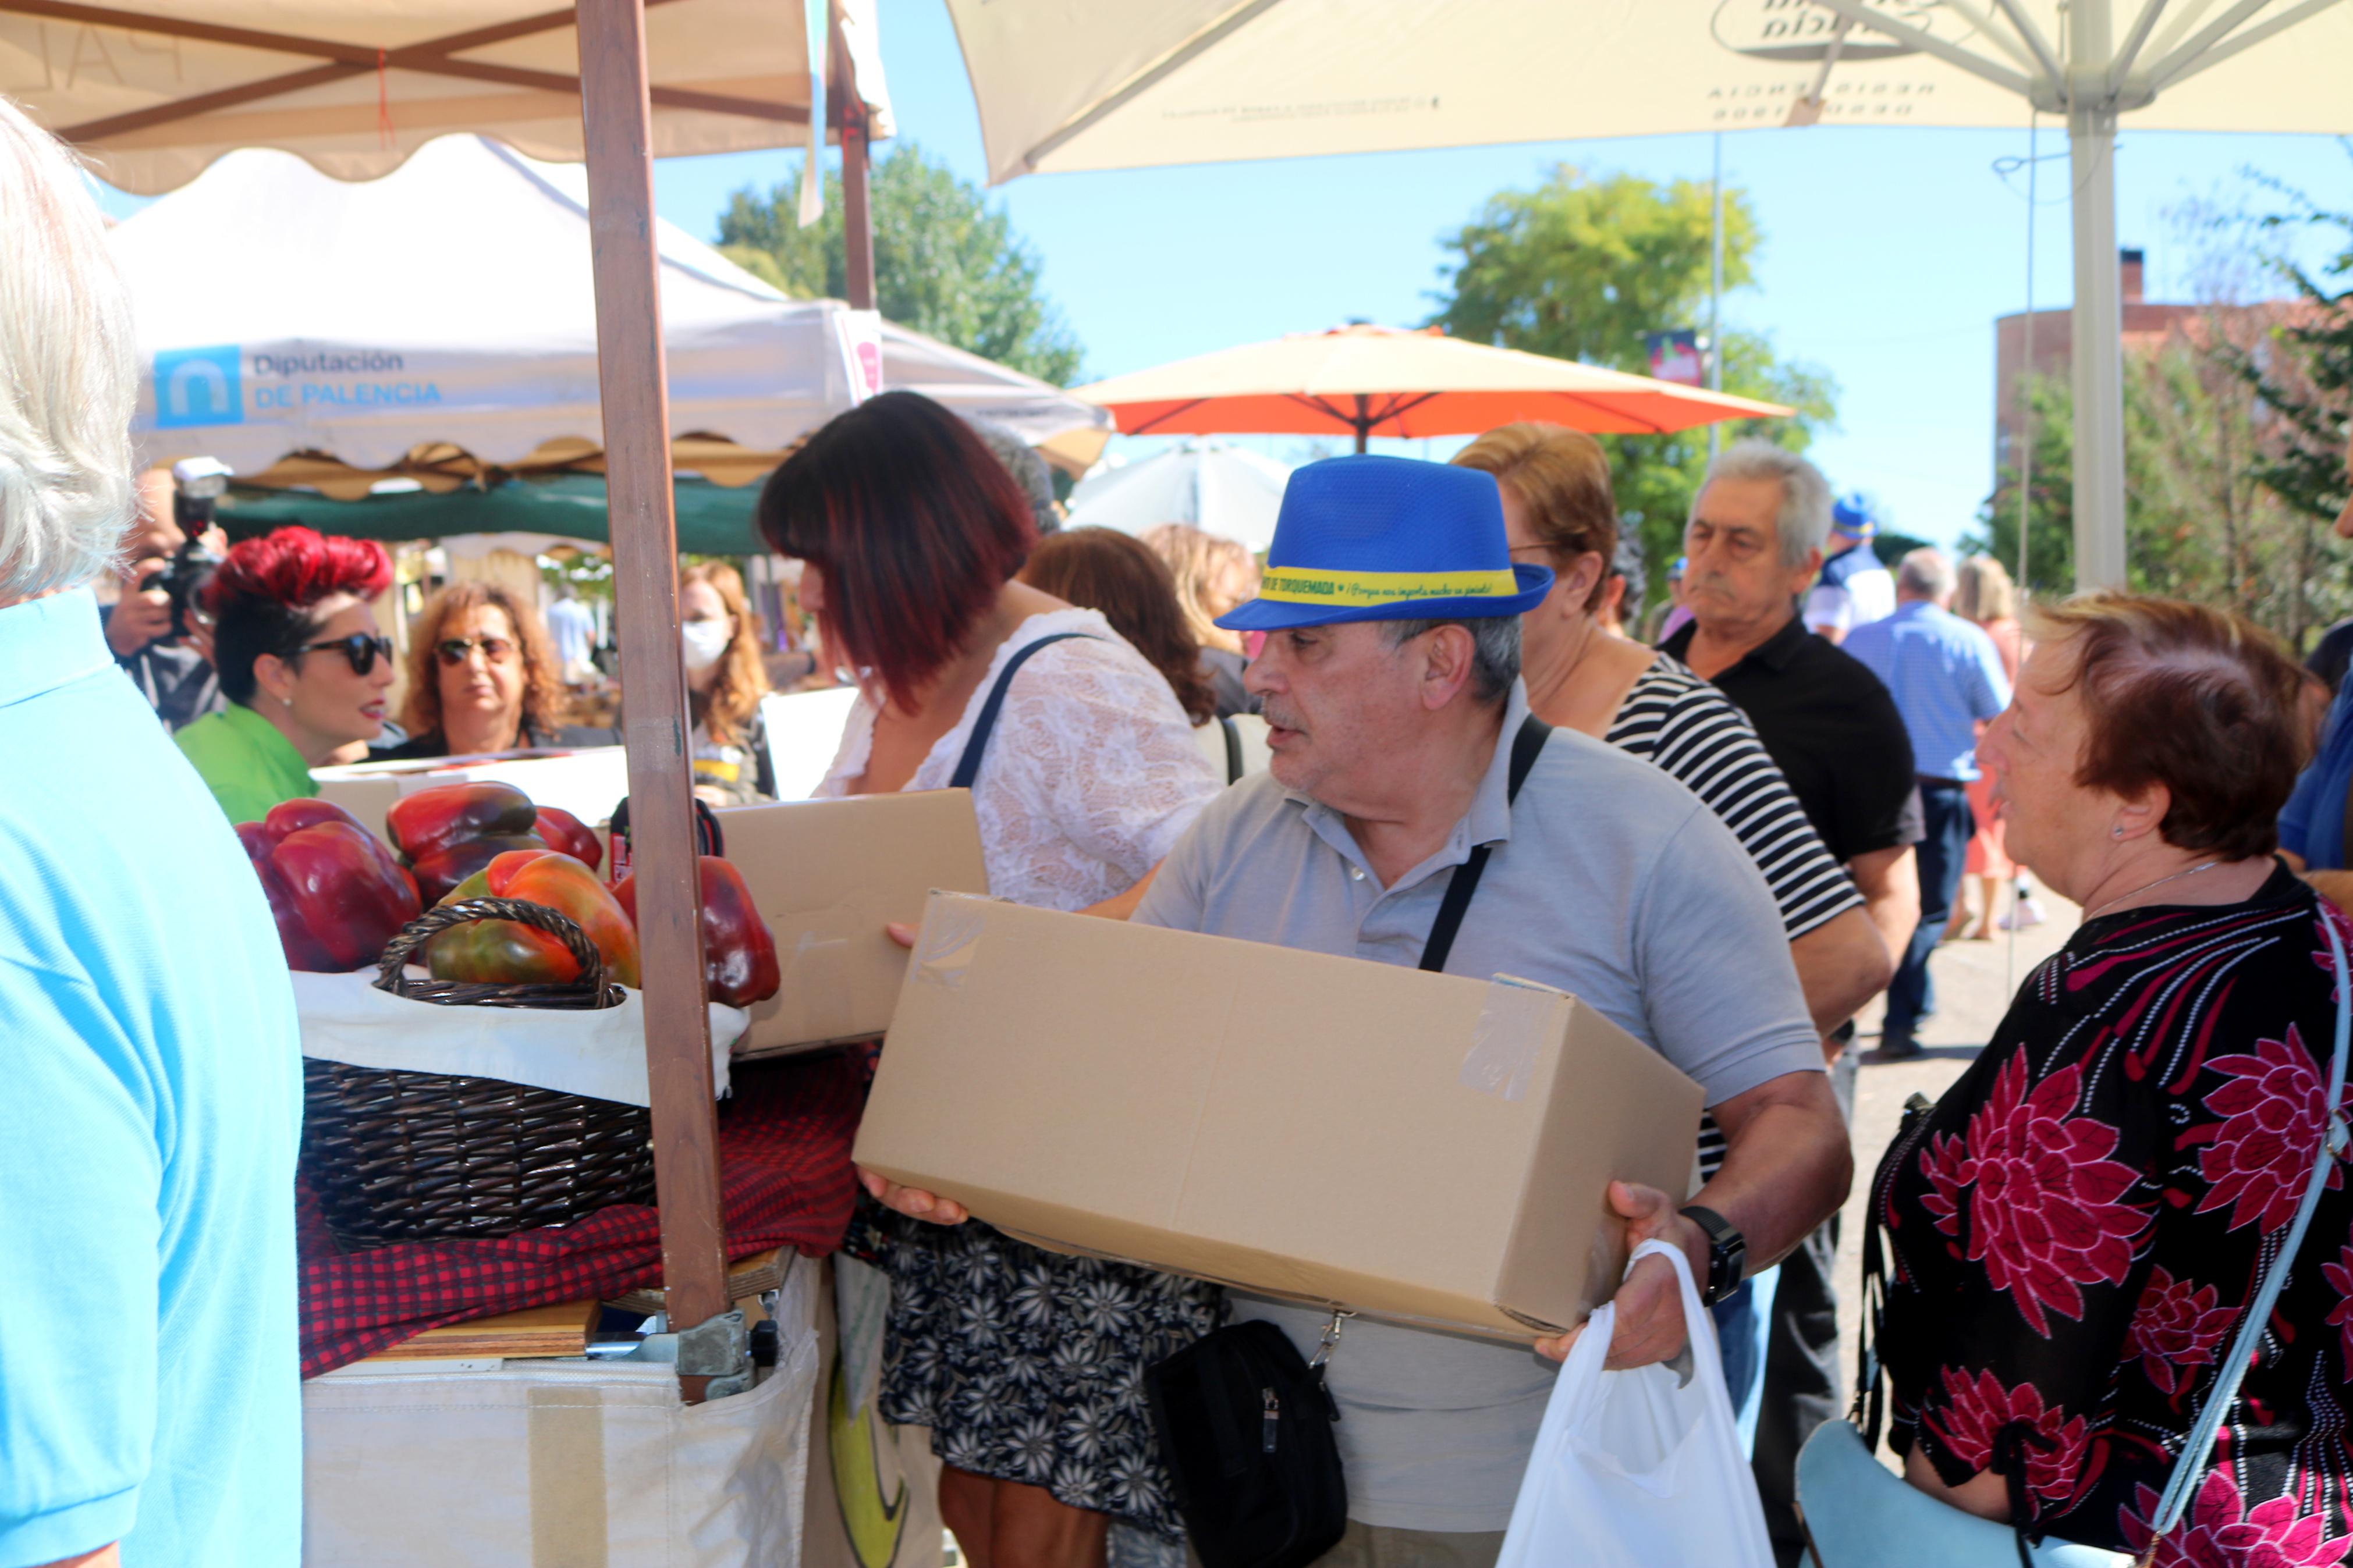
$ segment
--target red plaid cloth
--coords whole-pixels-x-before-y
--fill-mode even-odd
[[[659,1282],[659,1212],[650,1205],[615,1205],[573,1226],[523,1232],[498,1239],[396,1245],[349,1254],[338,1250],[308,1189],[297,1186],[301,1258],[302,1376],[313,1376],[371,1355],[429,1328],[554,1302],[614,1296]],[[735,1067],[733,1098],[721,1108],[719,1127],[724,1224],[731,1260],[787,1244],[813,1257],[837,1248],[851,1216],[857,1188],[849,1156],[871,1068],[863,1053],[850,1052]]]

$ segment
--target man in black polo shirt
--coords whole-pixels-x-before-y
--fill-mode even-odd
[[[1662,647],[1718,686],[1748,717],[1832,856],[1847,866],[1891,954],[1904,952],[1918,919],[1918,889],[1912,847],[1922,836],[1912,748],[1891,695],[1869,668],[1801,625],[1798,603],[1818,574],[1832,514],[1829,485],[1814,465],[1778,446],[1751,440],[1728,447],[1710,467],[1687,523],[1683,600],[1694,618]],[[1843,1405],[1832,1275],[1837,1236],[1835,1217],[1780,1264],[1757,1429],[1755,1468],[1778,1558],[1784,1566],[1799,1562],[1803,1540],[1793,1509],[1795,1456],[1808,1435]],[[1851,1115],[1855,1067],[1850,1024],[1826,1039],[1834,1088]]]

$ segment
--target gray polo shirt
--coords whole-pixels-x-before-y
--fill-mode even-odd
[[[1573,731],[1555,731],[1513,806],[1506,803],[1510,741],[1528,710],[1524,689],[1514,684],[1496,752],[1465,818],[1441,850],[1383,889],[1340,815],[1258,773],[1218,796],[1176,844],[1134,918],[1141,922],[1417,966],[1450,876],[1476,842],[1496,845],[1447,964],[1454,974],[1525,976],[1575,994],[1698,1080],[1714,1106],[1783,1074],[1824,1068],[1776,905],[1753,861],[1704,803],[1657,768]],[[1356,1320],[1330,1364],[1352,1517],[1371,1525],[1442,1531],[1504,1530],[1556,1369],[1526,1347]],[[1311,1353],[1327,1315],[1238,1294],[1236,1316],[1275,1321]]]

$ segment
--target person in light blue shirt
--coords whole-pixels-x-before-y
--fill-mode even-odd
[[[1957,580],[1949,561],[1936,550],[1923,548],[1905,554],[1899,565],[1895,615],[1852,629],[1841,646],[1888,686],[1909,735],[1918,773],[1926,836],[1916,847],[1921,917],[1889,988],[1879,1059],[1894,1060],[1918,1055],[1915,1028],[1935,1008],[1928,963],[1947,927],[1976,826],[1966,787],[1980,774],[1976,758],[1977,726],[2008,708],[2011,693],[1997,649],[1984,630],[1948,611]]]
[[[2353,868],[2348,844],[2348,789],[2353,789],[2353,677],[2340,681],[2327,716],[2317,753],[2305,769],[2278,820],[2280,851],[2292,868],[2303,872],[2342,873]],[[2348,500],[2333,525],[2337,538],[2353,540],[2353,430],[2349,430],[2346,459]],[[2343,907],[2353,901],[2353,877],[2316,879],[2322,893]]]
[[[83,179],[61,147],[0,96],[0,1016],[7,1087],[0,1095],[0,1276],[21,1285],[0,1321],[0,1567],[295,1568],[301,1554],[300,1386],[292,1184],[302,1084],[288,968],[258,880],[228,823],[107,647],[89,582],[108,566],[132,511],[131,420],[139,377],[130,310]]]

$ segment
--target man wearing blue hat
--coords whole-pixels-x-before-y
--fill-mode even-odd
[[[1686,1208],[1664,1193],[1614,1184],[1608,1196],[1637,1240],[1659,1236],[1683,1247],[1710,1300],[1795,1247],[1843,1200],[1852,1171],[1849,1145],[1771,895],[1738,842],[1698,799],[1652,766],[1590,738],[1532,721],[1518,675],[1520,616],[1548,590],[1550,569],[1512,561],[1494,480],[1478,469],[1361,456],[1304,467],[1290,479],[1259,595],[1218,623],[1269,635],[1245,679],[1269,722],[1272,766],[1215,800],[1174,847],[1133,919],[1155,924],[1476,976],[1520,975],[1574,993],[1700,1081],[1729,1142],[1724,1167]],[[1495,1559],[1551,1384],[1553,1366],[1517,1346],[1375,1322],[1352,1323],[1329,1365],[1350,1503],[1350,1532],[1326,1563],[1490,1563]],[[1642,1365],[1676,1355],[1686,1335],[1670,1269],[1647,1258],[1620,1292],[1612,1364]],[[1236,1314],[1275,1321],[1310,1353],[1329,1316],[1237,1293]],[[1467,877],[1474,890],[1448,944],[1439,918],[1450,887]],[[1566,1339],[1538,1345],[1546,1357],[1566,1354]],[[1466,1206],[1501,1197],[1464,1192]]]
[[[1803,618],[1808,627],[1836,645],[1854,627],[1883,619],[1894,614],[1895,580],[1871,547],[1878,528],[1873,502],[1857,492],[1839,500],[1832,508],[1831,550],[1804,603]]]

